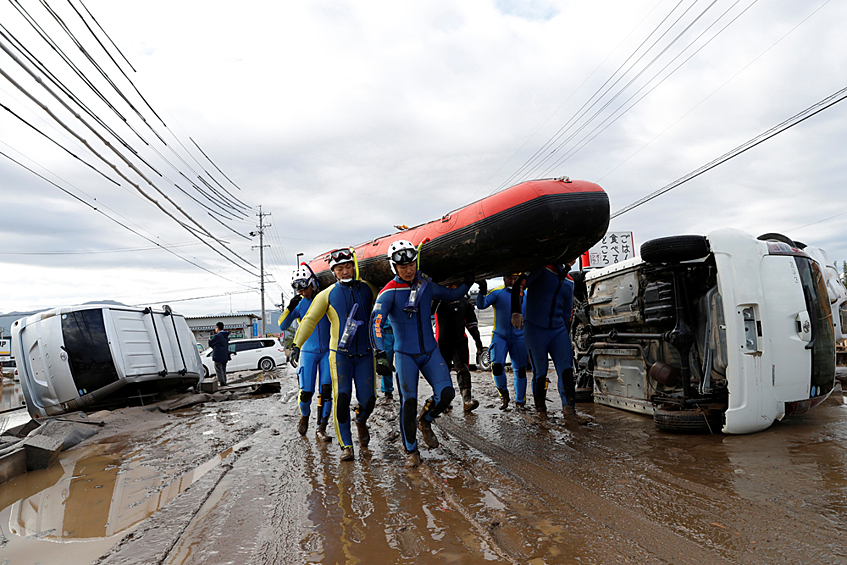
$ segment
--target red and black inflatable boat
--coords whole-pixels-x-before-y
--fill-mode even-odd
[[[461,281],[467,274],[479,278],[492,278],[506,273],[523,271],[548,263],[574,260],[600,240],[607,230],[610,218],[608,197],[601,187],[591,182],[565,179],[544,179],[524,182],[455,210],[436,220],[354,246],[361,277],[380,288],[393,277],[386,255],[389,245],[396,240],[405,239],[418,246],[421,242],[420,269],[438,282],[447,284]],[[310,261],[309,266],[317,275],[323,288],[336,281],[328,267],[329,250]]]

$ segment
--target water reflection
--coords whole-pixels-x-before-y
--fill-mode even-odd
[[[159,471],[131,460],[125,463],[124,445],[114,443],[93,445],[64,453],[56,464],[47,469],[23,474],[0,486],[0,522],[8,523],[8,542],[4,548],[4,557],[14,558],[13,563],[43,562],[45,542],[61,542],[103,540],[125,532],[161,508],[215,466],[233,450],[227,450],[195,469],[171,481]],[[80,544],[75,544],[73,552],[80,560],[93,559],[101,555],[100,544],[92,545],[89,555]]]
[[[24,403],[24,399],[20,382],[6,376],[0,377],[1,386],[0,387],[0,411],[9,410],[21,407]]]

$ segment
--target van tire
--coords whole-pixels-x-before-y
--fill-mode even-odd
[[[258,367],[259,369],[265,371],[270,371],[274,369],[275,363],[273,359],[269,357],[265,357],[259,360]]]
[[[654,423],[658,429],[667,432],[685,434],[710,434],[720,433],[723,423],[723,412],[718,410],[706,410],[694,409],[676,410],[656,409],[654,413]]]
[[[642,260],[651,263],[669,263],[699,259],[707,256],[710,252],[708,241],[704,235],[679,235],[650,240],[641,245],[640,249]]]
[[[209,373],[209,369],[204,365],[203,364],[204,378],[209,378],[210,374]]]
[[[491,365],[490,352],[488,347],[483,347],[477,358],[477,364],[478,370],[487,371],[491,370]]]
[[[782,234],[776,233],[767,233],[759,236],[757,239],[761,241],[775,241],[785,243],[792,247],[798,247],[796,242],[786,236]]]

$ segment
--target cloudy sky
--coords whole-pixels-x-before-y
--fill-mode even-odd
[[[22,0],[20,4],[127,120],[120,120],[55,54],[10,3],[0,7],[4,47],[19,41],[133,149],[119,148],[156,188],[147,184],[3,51],[0,68],[180,222],[194,221],[232,250],[216,253],[222,244],[193,235],[143,196],[6,78],[0,75],[0,103],[120,184],[111,183],[0,107],[0,151],[77,196],[88,206],[1,155],[0,312],[22,311],[103,299],[135,304],[167,304],[188,315],[258,309],[258,240],[247,235],[257,227],[259,206],[266,215],[265,265],[270,274],[266,302],[270,307],[288,287],[297,252],[309,258],[325,250],[391,233],[395,224],[420,224],[523,179],[564,175],[601,184],[615,211],[691,172],[847,86],[847,4],[833,1],[680,0],[392,2],[147,1],[143,3],[84,0],[86,6],[133,66],[134,73],[85,12],[79,0],[47,2],[138,111],[138,115],[98,74],[41,2]],[[611,221],[612,231],[633,231],[636,245],[655,237],[733,227],[752,233],[779,232],[826,249],[833,260],[846,260],[847,105],[846,101],[828,109],[684,185]],[[152,109],[142,100],[71,9],[77,7]],[[180,172],[209,193],[193,174],[199,174],[220,193],[211,201],[195,190]],[[540,150],[551,157],[542,165],[529,160]],[[162,176],[146,168],[130,151],[149,162]]]

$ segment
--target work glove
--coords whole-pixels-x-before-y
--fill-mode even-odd
[[[299,346],[292,345],[289,357],[289,362],[292,367],[296,368],[298,365],[301,351]]]
[[[297,306],[302,299],[302,295],[296,294],[295,295],[289,302],[286,308],[290,312],[292,312]]]
[[[488,292],[487,281],[484,279],[477,281],[477,284],[479,289],[479,293],[484,296],[485,294],[486,296]]]
[[[523,324],[523,317],[521,313],[515,313],[511,315],[511,325],[517,329],[521,329]]]
[[[374,355],[376,362],[376,372],[381,376],[390,376],[394,373],[394,368],[388,359],[386,352],[381,350],[376,350]]]

